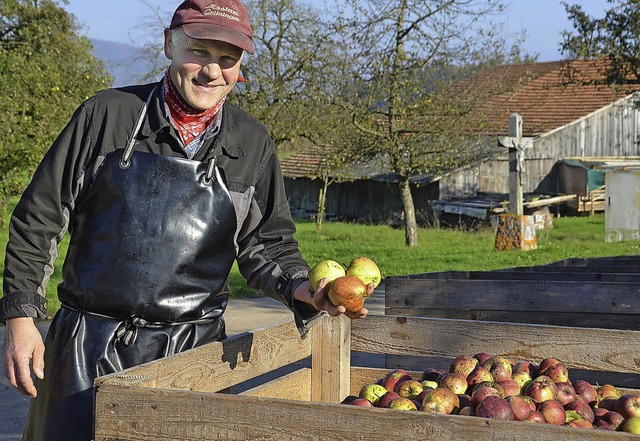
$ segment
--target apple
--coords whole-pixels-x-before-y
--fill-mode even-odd
[[[474,411],[475,415],[481,417],[503,420],[513,420],[514,416],[511,404],[505,399],[495,395],[489,395],[481,402],[477,406]]]
[[[506,398],[512,408],[513,415],[515,420],[519,421],[523,421],[528,418],[533,409],[532,409],[530,405],[522,396],[518,395],[511,395]]]
[[[624,423],[622,427],[622,431],[634,434],[640,434],[640,417],[638,416],[634,416],[629,418],[628,418]]]
[[[492,376],[494,381],[498,382],[506,380],[511,379],[512,371],[512,367],[510,361],[506,358],[502,356],[498,355],[494,355],[482,363],[482,367],[486,369],[490,372]]]
[[[375,406],[378,402],[380,398],[388,392],[384,386],[375,383],[371,383],[363,386],[359,393],[359,398],[364,398],[371,402]]]
[[[547,369],[560,363],[561,363],[559,359],[552,357],[548,357],[543,359],[540,363],[538,367],[538,371],[539,369],[538,375],[544,375],[547,370]]]
[[[472,371],[467,377],[468,387],[472,388],[476,385],[484,381],[494,381],[492,374],[488,370],[483,367],[479,365],[475,367]]]
[[[473,358],[475,358],[478,360],[478,364],[481,365],[487,360],[492,357],[491,356],[491,355],[485,352],[480,352],[473,355]]]
[[[601,423],[609,424],[615,429],[613,430],[618,430],[622,425],[624,421],[624,417],[617,412],[613,411],[608,411],[598,419],[597,426]]]
[[[493,387],[489,386],[484,386],[476,389],[472,392],[471,397],[471,407],[475,409],[486,397],[491,395],[500,396],[499,391]]]
[[[429,401],[431,402],[423,402],[420,408],[420,411],[431,413],[446,414],[448,413],[446,408],[445,405],[439,402],[433,401]]]
[[[598,387],[596,390],[598,398],[598,402],[599,402],[607,398],[611,398],[616,399],[621,397],[622,395],[621,391],[616,387],[610,384],[605,384]]]
[[[474,416],[475,414],[471,406],[463,406],[458,413],[458,415],[467,416]]]
[[[363,307],[367,294],[367,289],[365,284],[358,277],[347,275],[337,278],[332,282],[329,290],[328,297],[335,306],[343,305],[348,312],[357,312]]]
[[[503,398],[506,398],[505,393],[502,387],[497,383],[493,381],[484,381],[474,386],[471,390],[472,393],[477,389],[481,388],[486,386],[491,387],[497,390],[499,396]]]
[[[444,405],[445,413],[449,414],[455,411],[454,409],[460,409],[460,402],[459,397],[455,393],[448,389],[439,387],[429,392],[424,396],[422,403],[422,408],[423,408],[430,403],[438,403]]]
[[[408,411],[416,411],[417,409],[416,405],[411,399],[403,397],[393,399],[388,405],[387,408],[392,409]]]
[[[410,380],[405,380],[398,384],[395,391],[402,397],[407,398],[411,400],[416,398],[422,392],[424,388],[421,382],[413,379],[408,379]]]
[[[564,406],[568,403],[575,401],[576,393],[574,388],[570,382],[556,382],[557,390],[557,400]]]
[[[465,355],[460,355],[452,362],[449,368],[449,372],[457,372],[462,374],[466,377],[470,374],[473,369],[478,365],[478,359],[471,356]]]
[[[598,399],[596,388],[588,382],[584,380],[577,380],[573,382],[573,384],[576,394],[581,396],[589,403],[596,403]]]
[[[579,428],[591,429],[594,427],[592,423],[584,419],[581,415],[574,411],[567,411],[566,421],[565,424],[570,427]]]
[[[509,380],[499,381],[497,384],[503,389],[505,398],[514,395],[520,395],[522,391],[520,384],[516,380],[510,379]]]
[[[373,284],[375,289],[381,281],[381,273],[376,263],[372,260],[363,256],[352,259],[346,270],[346,275],[354,276],[358,278],[366,285]]]
[[[616,405],[615,410],[619,413],[626,419],[634,417],[640,417],[640,395],[634,394],[626,394],[618,398]]]
[[[359,397],[350,402],[350,405],[360,406],[367,407],[374,407],[373,405],[368,399],[362,398]]]
[[[446,373],[446,371],[439,369],[432,368],[428,368],[423,371],[421,376],[421,380],[425,380],[438,382],[441,377]]]
[[[380,384],[385,387],[389,391],[394,391],[399,383],[406,380],[412,379],[412,377],[408,374],[406,370],[402,369],[395,369],[385,375],[382,380]]]
[[[516,381],[519,384],[521,391],[524,391],[528,385],[529,384],[531,383],[533,379],[529,373],[525,371],[520,371],[512,374],[512,380]]]
[[[543,375],[539,375],[529,384],[525,390],[525,395],[529,396],[537,403],[541,403],[548,400],[556,399],[557,395],[557,387],[553,381],[550,378]]]
[[[535,411],[532,411],[528,417],[524,420],[522,421],[533,423],[546,423],[546,422],[544,418],[539,412],[534,410]]]
[[[456,394],[461,394],[465,393],[468,387],[467,379],[465,375],[459,372],[449,372],[442,377],[439,382],[439,386],[446,388],[450,390]]]
[[[439,383],[436,381],[426,380],[422,380],[421,382],[424,388],[434,389],[438,387]]]
[[[309,281],[311,289],[315,291],[323,278],[326,278],[328,282],[331,282],[337,278],[346,275],[345,270],[341,264],[333,260],[324,260],[319,262],[313,267],[309,273]]]
[[[566,412],[562,404],[556,400],[552,399],[543,402],[539,404],[538,408],[538,412],[542,415],[546,422],[550,424],[561,425],[565,423],[566,419]]]
[[[595,408],[591,408],[593,409],[594,417],[594,422],[596,422],[602,418],[608,411],[609,410],[605,409],[596,407]]]
[[[534,378],[539,375],[539,371],[538,367],[533,362],[525,360],[521,360],[516,362],[512,369],[512,374],[523,372],[527,373],[531,377],[529,378]]]
[[[593,424],[595,417],[594,411],[586,400],[581,395],[577,395],[575,400],[566,404],[565,406],[565,410],[570,411],[575,411],[579,414],[586,420]]]
[[[556,383],[565,382],[569,382],[569,372],[567,368],[562,363],[558,363],[546,369],[544,374],[550,378]]]
[[[393,391],[389,391],[383,395],[378,401],[376,406],[379,407],[384,408],[388,407],[389,403],[393,400],[397,398],[401,398],[401,396],[397,393]]]
[[[460,402],[460,407],[463,408],[469,406],[471,406],[471,398],[468,394],[464,393],[458,394],[458,396]]]
[[[339,403],[342,404],[349,404],[356,399],[360,397],[353,395],[348,395]]]

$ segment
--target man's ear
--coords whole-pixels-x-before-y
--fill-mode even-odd
[[[173,54],[173,50],[174,46],[172,38],[172,33],[167,27],[164,31],[164,53],[166,57],[170,60],[172,60]]]

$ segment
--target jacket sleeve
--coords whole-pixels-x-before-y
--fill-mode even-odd
[[[54,263],[58,254],[57,248],[67,229],[75,198],[82,184],[84,165],[87,161],[91,136],[87,113],[86,103],[79,108],[43,158],[12,214],[9,226],[9,238],[6,249],[5,264],[3,279],[3,296],[0,300],[0,321],[16,317],[31,317],[46,318],[47,308],[45,297],[45,288],[54,269]]]
[[[296,227],[291,216],[278,159],[273,146],[260,165],[261,170],[255,187],[248,214],[238,240],[239,249],[238,258],[238,266],[250,287],[261,290],[262,294],[282,302],[293,312],[296,324],[302,336],[306,335],[310,323],[322,313],[308,304],[293,299],[293,293],[298,286],[308,278],[309,266],[302,258],[295,237]]]

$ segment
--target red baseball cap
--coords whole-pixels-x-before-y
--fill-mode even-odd
[[[251,54],[254,54],[253,35],[246,7],[239,0],[188,0],[182,2],[176,10],[171,20],[170,29],[174,29],[181,26],[188,37],[199,39],[220,40],[234,45]]]

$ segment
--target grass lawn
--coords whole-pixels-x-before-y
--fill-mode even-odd
[[[597,257],[640,254],[640,241],[604,243],[604,215],[600,214],[592,217],[566,217],[554,219],[554,229],[539,230],[537,236],[538,248],[532,251],[497,252],[493,250],[495,235],[494,229],[488,228],[473,232],[451,229],[419,229],[419,246],[409,248],[404,245],[404,230],[382,225],[375,226],[335,222],[324,222],[322,235],[316,234],[313,221],[298,221],[298,239],[303,257],[312,265],[324,259],[333,259],[346,266],[353,257],[364,255],[376,261],[384,276],[455,270],[489,270],[509,267],[538,265],[572,257]],[[54,290],[61,279],[61,267],[68,243],[68,236],[60,245],[60,255],[56,263],[55,271],[47,288],[47,296],[49,300],[49,312],[53,313],[60,307]],[[230,278],[233,297],[250,297],[258,294],[246,286],[235,265]],[[0,240],[3,252],[8,238],[7,225],[0,229]],[[9,213],[15,205],[14,201],[9,207]],[[8,224],[8,213],[5,218]]]

